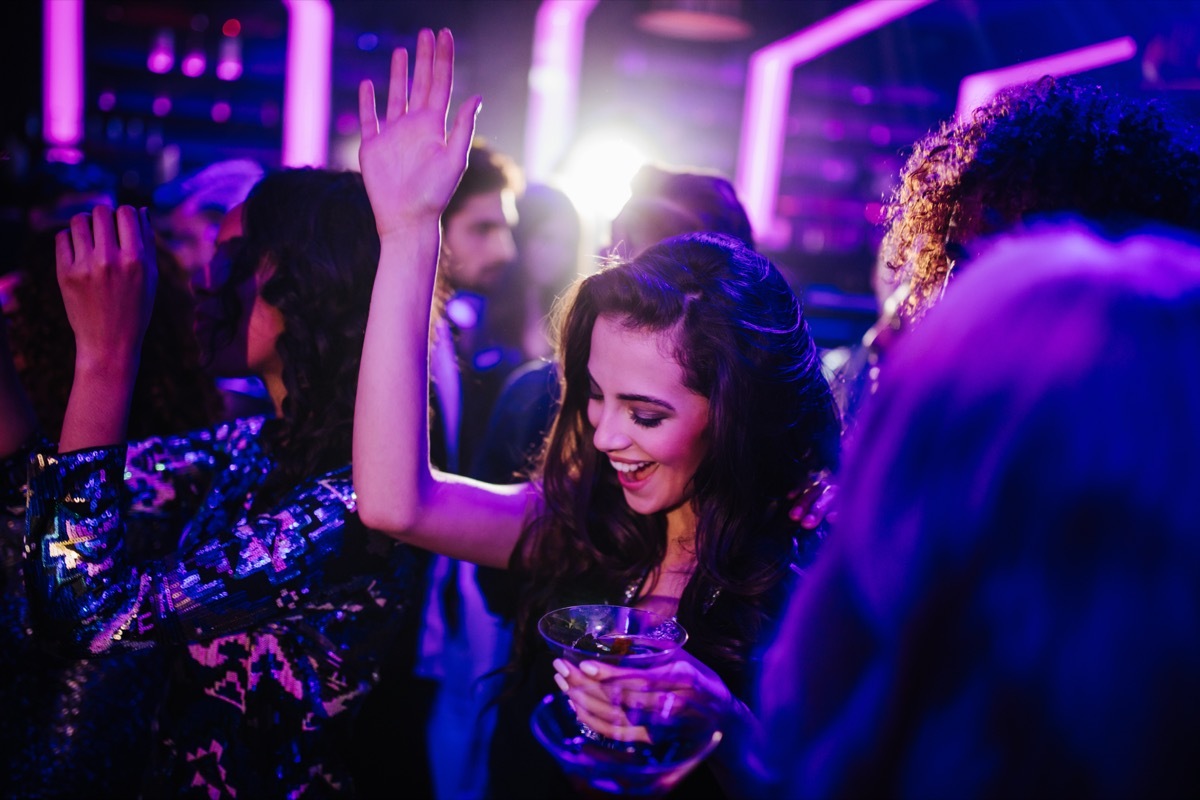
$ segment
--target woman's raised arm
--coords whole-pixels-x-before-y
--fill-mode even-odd
[[[494,566],[506,566],[535,493],[529,485],[502,488],[434,472],[429,464],[428,362],[431,307],[440,242],[440,218],[465,169],[479,98],[470,99],[458,111],[447,135],[446,123],[453,78],[453,40],[449,31],[419,32],[411,92],[407,88],[408,53],[401,48],[393,54],[386,119],[377,120],[373,85],[367,80],[360,86],[361,168],[381,241],[380,263],[373,290],[357,392],[353,447],[353,473],[360,517],[365,524],[410,543],[452,557]]]

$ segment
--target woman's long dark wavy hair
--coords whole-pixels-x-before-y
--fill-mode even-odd
[[[264,426],[264,445],[276,463],[253,504],[264,508],[295,484],[350,462],[352,423],[363,340],[380,247],[373,216],[360,174],[306,168],[286,170],[268,175],[250,193],[243,211],[244,237],[221,295],[228,301],[235,295],[237,282],[263,266],[272,270],[260,291],[261,298],[279,311],[285,324],[276,344],[282,363],[286,391],[281,417]]]
[[[840,421],[798,300],[775,267],[739,240],[718,234],[687,234],[655,245],[630,262],[616,263],[577,283],[562,305],[558,332],[563,404],[549,436],[541,475],[545,507],[526,529],[512,563],[529,588],[523,595],[517,617],[517,663],[528,658],[537,617],[581,583],[620,590],[658,568],[667,550],[665,511],[644,517],[628,508],[612,465],[595,450],[588,416],[590,339],[597,317],[612,316],[639,332],[672,332],[687,387],[709,399],[709,449],[692,482],[698,521],[695,542],[697,565],[680,601],[678,618],[690,634],[689,650],[725,676],[738,673],[746,651],[775,612],[792,557],[794,526],[788,523],[786,494],[816,471],[837,466]]]

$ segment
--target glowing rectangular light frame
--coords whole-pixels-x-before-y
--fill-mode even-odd
[[[956,117],[961,120],[968,116],[973,110],[986,103],[1004,88],[1037,80],[1046,75],[1061,76],[1070,75],[1129,60],[1137,54],[1137,44],[1133,38],[1126,36],[1042,58],[1020,63],[997,69],[968,75],[961,81],[956,112]]]
[[[48,147],[46,159],[78,163],[82,158],[82,153],[78,148],[83,136],[84,75],[84,44],[83,35],[84,7],[83,0],[43,0],[43,137]]]
[[[529,77],[529,96],[526,122],[524,168],[527,178],[532,181],[545,181],[567,150],[573,130],[578,102],[578,91],[584,35],[587,20],[599,0],[543,0],[536,14],[532,59]]]
[[[286,167],[314,166],[324,168],[328,159],[333,28],[333,11],[329,0],[281,0],[289,15],[285,80],[281,164]]]
[[[789,224],[775,215],[786,129],[786,116],[791,94],[792,71],[798,66],[931,3],[936,0],[864,0],[810,26],[764,47],[752,54],[749,61],[741,139],[739,148],[736,185],[753,227],[757,241],[765,248],[785,247],[790,236]]]

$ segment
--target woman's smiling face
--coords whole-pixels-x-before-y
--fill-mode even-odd
[[[708,450],[708,400],[685,386],[683,370],[673,356],[675,341],[671,331],[655,332],[625,328],[622,319],[602,314],[593,327],[588,365],[591,383],[587,413],[593,432],[593,445],[609,459],[618,476],[628,505],[637,513],[648,514],[679,509],[691,498],[693,476]]]

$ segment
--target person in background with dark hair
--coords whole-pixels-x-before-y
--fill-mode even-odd
[[[662,239],[683,233],[704,231],[722,233],[736,237],[752,248],[755,244],[749,219],[730,181],[717,173],[703,170],[648,164],[639,169],[631,181],[631,195],[612,223],[610,251],[631,258]]]
[[[211,262],[216,250],[218,229],[222,220],[231,209],[244,202],[251,189],[263,176],[263,169],[254,161],[239,159],[218,162],[159,186],[153,193],[153,220],[157,239],[174,257],[182,269],[189,274],[202,270]]]
[[[1200,243],[1161,229],[1108,240],[1077,224],[1034,231],[990,244],[922,322],[897,342],[857,428],[845,463],[840,521],[824,553],[793,599],[779,637],[768,649],[760,689],[778,783],[771,796],[971,798],[1000,797],[1191,798],[1200,756],[1200,493],[1200,416],[1200,380],[1191,365],[1200,346]]]
[[[56,241],[60,285],[77,344],[75,377],[57,451],[51,447],[7,453],[7,466],[30,461],[25,567],[36,631],[43,642],[68,656],[91,657],[149,648],[168,648],[173,662],[144,790],[150,796],[288,797],[354,793],[351,770],[354,717],[376,681],[381,652],[413,621],[421,574],[415,555],[360,524],[348,467],[359,356],[380,245],[360,175],[302,168],[266,176],[231,218],[232,233],[201,276],[197,329],[213,365],[231,374],[258,374],[271,394],[275,417],[242,419],[195,433],[125,443],[126,418],[156,283],[149,222],[129,207],[77,216]],[[135,563],[126,549],[127,531],[149,517],[174,546],[160,558]],[[6,507],[22,487],[5,486]],[[0,397],[19,389],[9,381]]]
[[[364,347],[354,439],[355,484],[364,521],[413,544],[478,563],[515,569],[525,586],[517,618],[514,690],[502,700],[491,762],[490,789],[499,796],[561,795],[567,788],[530,733],[529,717],[543,693],[557,683],[572,697],[584,721],[600,734],[627,741],[646,732],[610,719],[627,708],[602,696],[603,665],[596,674],[544,659],[535,621],[548,610],[581,601],[624,603],[675,613],[690,635],[687,652],[668,665],[638,672],[659,703],[671,691],[681,704],[716,708],[729,743],[751,734],[755,721],[739,698],[758,639],[772,624],[798,556],[785,495],[802,477],[837,462],[839,431],[834,405],[797,299],[776,268],[732,237],[700,234],[673,239],[579,282],[566,303],[559,328],[564,397],[539,479],[513,487],[485,484],[432,469],[428,455],[427,342],[440,242],[439,219],[466,161],[478,99],[462,105],[447,136],[446,121],[452,82],[453,42],[449,32],[420,31],[410,97],[404,50],[393,57],[387,118],[380,128],[369,81],[359,90],[363,140],[359,158],[383,245]],[[743,777],[736,747],[716,749],[712,769],[692,773],[712,797],[714,773],[728,791]]]
[[[554,302],[583,271],[583,223],[575,206],[564,192],[542,183],[527,186],[517,201],[518,222],[513,231],[517,256],[510,269],[489,299],[485,337],[501,350],[497,357],[523,365],[531,361],[544,360],[553,355],[547,324]]]
[[[251,189],[263,175],[263,169],[253,161],[244,158],[218,162],[159,186],[153,193],[152,221],[159,246],[168,251],[188,278],[194,278],[205,270],[214,257],[221,238],[221,225],[229,211],[244,202]],[[270,414],[272,410],[269,394],[255,376],[234,377],[220,376],[217,381],[225,407],[224,419]],[[160,259],[160,270],[165,264]]]

